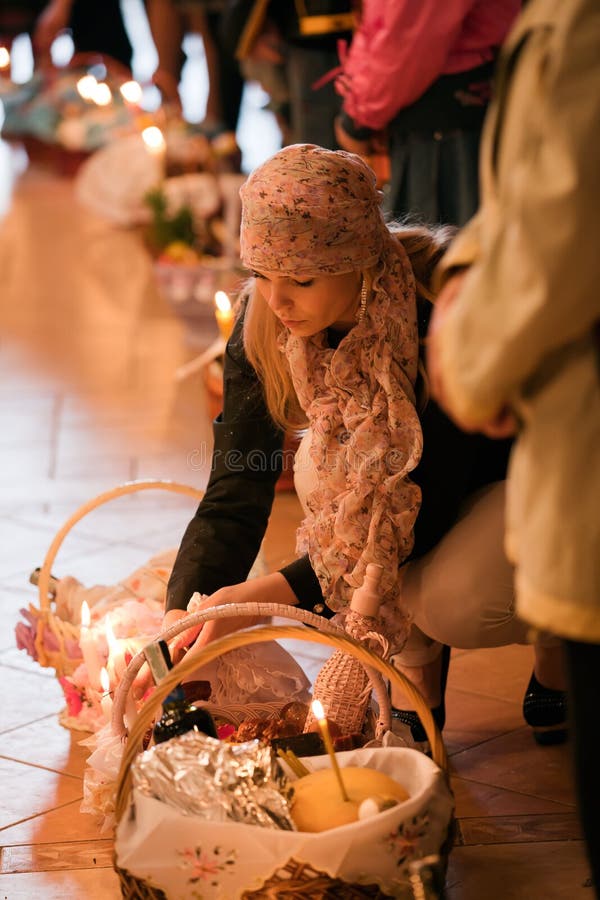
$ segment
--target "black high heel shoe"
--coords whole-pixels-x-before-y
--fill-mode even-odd
[[[556,690],[544,687],[532,673],[523,701],[523,715],[526,722],[532,728],[535,741],[542,746],[556,745],[564,743],[568,738],[567,717],[567,695],[565,691]]]
[[[392,706],[391,711],[392,720],[398,721],[406,725],[410,728],[412,738],[415,744],[424,745],[428,743],[427,735],[417,712],[413,710],[401,710]],[[445,693],[450,660],[451,650],[450,646],[442,645],[442,658],[440,678],[440,685],[441,703],[436,707],[431,709],[433,718],[439,730],[443,729],[445,722]]]

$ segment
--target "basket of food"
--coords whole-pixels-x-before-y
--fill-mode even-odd
[[[377,652],[321,619],[313,629],[293,624],[261,626],[227,635],[184,659],[163,677],[129,728],[117,784],[115,864],[124,898],[254,898],[413,897],[414,867],[436,856],[442,872],[450,843],[453,803],[447,780],[447,761],[443,743],[429,709],[414,686]],[[327,722],[337,714],[325,709],[309,711],[300,734],[249,740],[245,731],[225,741],[195,728],[148,747],[148,736],[164,702],[183,680],[228,652],[263,642],[290,638],[321,644],[361,666],[378,700],[367,744],[332,754]],[[388,730],[390,713],[386,679],[403,689],[420,715],[430,741],[432,757],[398,744]],[[283,615],[312,625],[317,618],[300,610],[260,603],[231,605],[204,610],[176,623],[162,638],[169,641],[176,633],[220,616]],[[113,729],[122,733],[126,694],[144,660],[144,651],[131,663],[120,685],[113,710]],[[322,741],[329,752],[311,742],[311,736]]]

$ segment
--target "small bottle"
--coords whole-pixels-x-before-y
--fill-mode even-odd
[[[362,731],[371,695],[371,684],[368,675],[360,661],[341,650],[336,650],[319,671],[313,687],[313,699],[318,699],[322,702],[327,718],[338,726],[342,734],[357,734]],[[376,631],[379,623],[377,618],[381,601],[379,584],[383,570],[379,565],[369,564],[366,569],[363,584],[354,592],[345,621],[345,629],[349,635],[360,641],[369,633]],[[316,720],[313,713],[309,711],[304,728],[305,733],[316,729]]]
[[[160,719],[155,723],[153,731],[154,742],[158,744],[189,731],[194,730],[204,733],[214,738],[218,737],[215,724],[209,712],[203,708],[195,705],[186,699],[182,685],[178,684],[167,696],[163,702],[163,713]],[[155,682],[158,683],[172,668],[172,663],[167,645],[164,639],[149,645],[143,650]]]

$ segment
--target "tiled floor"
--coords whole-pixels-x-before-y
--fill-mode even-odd
[[[203,487],[207,470],[193,467],[194,451],[210,440],[203,390],[198,375],[181,384],[173,379],[175,368],[193,355],[183,330],[155,289],[148,257],[134,231],[118,231],[81,210],[74,201],[70,182],[30,168],[17,184],[0,230],[0,601],[4,626],[0,639],[0,678],[3,688],[0,754],[0,897],[103,900],[120,896],[111,864],[111,840],[90,817],[79,813],[85,755],[78,733],[67,732],[57,722],[62,696],[50,669],[40,669],[14,647],[13,629],[21,607],[38,599],[27,578],[32,568],[39,565],[57,529],[78,505],[122,480],[144,477],[174,478]],[[521,718],[520,702],[532,663],[528,648],[510,647],[499,650],[455,652],[450,671],[446,736],[457,803],[459,841],[452,854],[448,876],[448,900],[592,899],[570,785],[567,748],[537,748]],[[117,579],[160,548],[176,544],[193,502],[153,492],[117,501],[83,519],[65,541],[54,567],[58,574],[75,574],[87,583]],[[266,560],[273,569],[290,557],[299,508],[293,495],[279,495],[265,547]],[[5,185],[12,158],[0,144],[0,184]]]

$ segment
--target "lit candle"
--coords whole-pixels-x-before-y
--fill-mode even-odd
[[[121,646],[121,642],[115,636],[109,617],[107,615],[105,629],[108,646],[108,652],[107,669],[111,685],[116,687],[120,681],[127,666],[125,658],[125,653]]]
[[[139,83],[133,79],[124,83],[120,87],[120,92],[126,104],[138,106],[142,98],[142,89]]]
[[[92,630],[90,626],[91,617],[89,607],[86,601],[84,600],[81,607],[81,623],[79,641],[81,651],[88,675],[90,686],[97,691],[100,681],[100,672],[102,665],[100,653]]]
[[[156,126],[148,126],[142,130],[141,135],[147,152],[155,161],[157,173],[157,178],[159,182],[164,178],[166,158],[166,142],[162,131]]]
[[[76,86],[78,92],[81,97],[86,100],[93,100],[95,90],[98,83],[94,75],[88,74],[83,76],[77,81]]]
[[[0,46],[0,74],[4,75],[8,73],[10,69],[11,61],[10,53],[8,49],[4,46]]]
[[[103,82],[99,82],[94,86],[92,93],[92,100],[99,106],[108,106],[112,101],[112,95],[109,85]]]
[[[227,341],[230,336],[233,329],[234,321],[234,316],[230,300],[227,294],[224,291],[220,290],[215,293],[215,314],[218,326],[223,340]]]
[[[101,709],[106,721],[111,721],[113,703],[110,691],[110,678],[107,669],[103,667],[100,673],[100,681],[103,692],[101,696]]]
[[[348,802],[349,798],[344,785],[340,769],[335,754],[327,721],[322,704],[319,700],[314,700],[311,705],[312,711],[318,724],[324,744],[331,761],[332,767],[339,785],[343,801]]]

